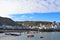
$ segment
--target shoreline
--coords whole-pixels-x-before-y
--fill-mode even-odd
[[[1,30],[0,28],[0,33],[3,32],[1,33],[6,32],[19,32],[30,31],[34,31],[45,32],[60,32],[60,29],[8,29],[10,30],[6,29],[2,30],[4,29]]]

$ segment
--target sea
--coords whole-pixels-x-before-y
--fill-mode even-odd
[[[39,32],[32,31],[28,32],[22,32],[20,36],[15,36],[9,35],[5,35],[5,33],[0,33],[0,40],[60,40],[60,32]],[[31,34],[35,36],[33,37],[28,37],[29,34],[31,35]]]

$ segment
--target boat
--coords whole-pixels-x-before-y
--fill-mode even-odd
[[[19,33],[11,33],[11,35],[16,36],[22,35]]]
[[[6,33],[5,34],[5,35],[9,35],[16,36],[20,36],[21,34],[22,33],[14,32],[8,32]]]
[[[45,38],[41,36],[40,38]]]
[[[34,37],[34,35],[32,34],[28,34],[27,37]]]

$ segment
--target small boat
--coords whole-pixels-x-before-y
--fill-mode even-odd
[[[45,38],[41,36],[40,38]]]
[[[34,37],[34,35],[33,34],[29,34],[29,35],[26,36],[28,37]]]
[[[20,36],[21,34],[17,32],[8,32],[10,33],[5,33],[5,35],[9,35],[16,36]]]

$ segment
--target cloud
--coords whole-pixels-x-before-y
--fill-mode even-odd
[[[32,19],[34,17],[31,16],[28,18]]]
[[[21,18],[25,18],[26,16],[27,15],[22,15]]]
[[[19,15],[21,16],[15,16],[17,17],[13,16],[11,17],[15,19],[16,22],[16,20],[20,21],[27,20],[28,16],[24,15]]]
[[[26,13],[39,12],[60,12],[60,0],[0,0],[0,16],[7,17],[11,17],[8,15],[13,14],[17,14]]]

